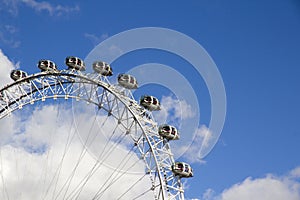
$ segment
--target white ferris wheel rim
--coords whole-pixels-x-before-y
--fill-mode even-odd
[[[46,99],[51,98],[55,99],[57,98],[83,100],[101,108],[102,102],[94,102],[92,96],[87,97],[87,92],[82,96],[72,93],[73,86],[80,79],[82,85],[87,84],[96,86],[95,89],[101,87],[104,91],[113,95],[118,102],[123,104],[126,111],[132,115],[136,124],[140,126],[143,136],[143,140],[145,140],[149,147],[148,152],[140,152],[144,157],[149,157],[143,159],[148,170],[148,173],[151,174],[153,179],[151,188],[154,192],[154,199],[184,199],[182,184],[179,177],[174,175],[171,170],[171,166],[174,161],[173,155],[169,146],[168,141],[163,140],[154,130],[157,130],[157,125],[150,117],[139,116],[141,107],[135,104],[134,100],[120,92],[118,87],[109,84],[109,82],[104,78],[98,75],[66,70],[63,70],[59,72],[45,72],[34,74],[20,80],[16,81],[0,90],[3,93],[12,100],[9,102],[3,103],[6,99],[2,99],[0,110],[0,120],[8,115],[12,112],[22,108],[24,106],[39,101],[43,102]],[[18,89],[19,94],[13,96],[9,90],[14,87]],[[28,87],[29,82],[31,91],[29,94],[24,87]],[[55,91],[54,87],[61,87],[60,91]],[[140,148],[140,151],[145,147],[145,143],[143,147],[139,147],[139,143],[135,144]],[[152,130],[148,131],[151,126]],[[33,95],[35,92],[36,96]]]

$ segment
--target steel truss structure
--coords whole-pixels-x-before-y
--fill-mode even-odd
[[[170,147],[169,142],[158,134],[158,125],[154,120],[150,112],[146,110],[142,107],[134,100],[130,91],[117,85],[110,84],[107,78],[96,73],[85,73],[73,70],[63,70],[58,72],[43,72],[30,75],[22,79],[16,81],[6,86],[0,90],[0,120],[16,110],[21,109],[24,105],[33,104],[37,101],[44,101],[50,98],[54,100],[58,98],[69,99],[73,99],[74,102],[79,101],[85,101],[89,104],[94,105],[96,109],[100,109],[105,111],[107,115],[115,119],[116,124],[124,130],[124,135],[131,138],[132,143],[137,149],[136,153],[140,159],[144,161],[146,168],[145,172],[150,178],[153,185],[148,187],[154,192],[154,199],[170,200],[177,199],[184,200],[184,191],[182,185],[181,178],[173,173],[171,167],[175,162]]]

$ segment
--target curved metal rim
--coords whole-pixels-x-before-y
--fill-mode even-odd
[[[36,73],[16,81],[10,84],[5,86],[4,88],[0,89],[0,93],[14,86],[18,85],[22,85],[23,83],[27,83],[33,80],[38,78],[54,76],[57,77],[62,77],[79,78],[86,81],[91,84],[97,85],[97,86],[102,88],[115,96],[129,111],[135,118],[142,131],[145,138],[151,150],[151,154],[152,154],[155,161],[156,169],[160,184],[160,190],[161,194],[158,195],[163,199],[167,199],[171,194],[166,195],[169,191],[167,183],[164,180],[163,173],[160,169],[165,167],[160,165],[157,159],[154,148],[142,124],[138,119],[138,114],[133,111],[125,102],[118,93],[113,90],[110,85],[101,81],[100,79],[97,81],[88,77],[87,74],[80,72],[78,73],[74,71],[73,73],[67,70],[64,70],[60,72],[46,72]],[[181,186],[180,177],[178,180],[180,188],[178,188],[179,194],[178,198],[183,199],[183,190]],[[23,95],[15,101],[7,105],[8,107],[16,103],[27,95]],[[97,105],[97,102],[92,102],[87,99],[79,99],[84,100]],[[70,81],[69,82],[65,82],[62,84],[77,83]],[[42,98],[36,99],[36,102],[42,100]],[[64,98],[64,96],[57,96],[57,98]],[[173,161],[174,160],[173,156],[169,155]],[[10,111],[13,112],[18,109],[16,107],[14,110]],[[53,96],[49,96],[46,98],[53,98]],[[29,102],[26,104],[21,104],[25,106],[29,104]],[[76,97],[68,96],[73,99]],[[38,92],[36,91],[32,91],[31,93]],[[47,87],[53,86],[52,84]],[[0,112],[3,112],[3,108]],[[7,114],[3,116],[4,118]],[[142,107],[141,108],[142,111]]]

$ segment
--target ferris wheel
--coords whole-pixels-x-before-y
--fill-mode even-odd
[[[109,80],[113,73],[111,66],[103,61],[95,61],[92,66],[94,73],[86,73],[84,61],[77,57],[70,56],[66,58],[67,69],[61,70],[51,60],[40,60],[37,65],[41,72],[29,75],[21,70],[13,70],[10,75],[14,82],[0,89],[0,135],[1,139],[0,148],[0,199],[41,199],[46,200],[79,199],[157,199],[161,200],[184,199],[184,192],[182,178],[188,178],[194,176],[191,166],[185,162],[175,161],[171,149],[170,144],[181,138],[176,127],[168,124],[160,124],[154,120],[152,112],[159,112],[161,106],[159,101],[156,97],[149,95],[142,96],[139,101],[134,100],[131,90],[138,89],[138,82],[134,76],[127,74],[118,74],[116,84],[111,84]]]

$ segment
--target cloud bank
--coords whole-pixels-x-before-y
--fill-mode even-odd
[[[133,152],[129,155],[125,146],[119,144],[117,149],[113,141],[106,144],[107,138],[96,133],[106,130],[100,130],[97,125],[92,125],[95,117],[84,113],[79,117],[84,123],[78,125],[74,124],[73,119],[72,109],[62,104],[41,105],[36,102],[33,109],[29,106],[25,107],[20,111],[15,112],[11,115],[0,121],[1,140],[0,153],[1,164],[0,199],[19,199],[23,200],[42,199],[73,199],[78,195],[78,199],[84,200],[93,198],[98,193],[100,199],[116,199],[124,194],[124,198],[131,199],[138,195],[148,190],[151,186],[150,178],[144,173],[144,164]],[[104,146],[107,147],[103,154],[96,159],[95,152],[91,153],[87,151],[86,145],[90,145],[98,148],[101,152]],[[91,140],[93,144],[87,144],[83,138],[79,137],[79,132],[86,132],[88,136],[97,135],[98,137]],[[116,171],[106,165],[108,159],[111,166],[119,166],[120,171]],[[126,173],[125,169],[129,169],[139,173]],[[152,193],[150,191],[144,198],[151,198]],[[126,157],[126,162],[120,162]],[[133,185],[132,189],[129,188]]]
[[[268,174],[264,177],[260,178],[255,178],[249,177],[239,183],[234,184],[229,188],[224,190],[221,194],[217,194],[211,189],[207,189],[206,191],[199,200],[251,200],[255,199],[264,200],[300,200],[300,167],[297,167],[289,172],[288,174],[281,176],[277,176],[272,174]]]

